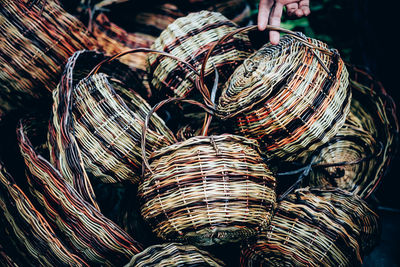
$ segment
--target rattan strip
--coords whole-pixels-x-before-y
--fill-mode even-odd
[[[138,195],[141,201],[141,214],[152,227],[154,232],[160,237],[167,240],[186,240],[194,244],[209,245],[216,243],[236,242],[255,234],[259,227],[268,223],[276,200],[275,188],[276,184],[274,177],[259,155],[257,143],[239,136],[226,135],[218,136],[204,136],[194,137],[154,152],[149,159],[152,172],[146,172],[143,182],[139,185]]]
[[[233,117],[237,125],[235,133],[259,140],[262,150],[268,158],[276,158],[293,160],[306,155],[320,145],[325,143],[335,135],[344,122],[350,107],[351,92],[348,87],[348,74],[343,62],[336,53],[328,53],[314,49],[304,43],[308,42],[315,46],[326,50],[326,45],[319,41],[309,38],[302,42],[290,35],[283,37],[279,45],[275,46],[267,44],[247,59],[243,63],[230,78],[224,88],[217,107],[217,115],[227,119]]]
[[[30,262],[35,262],[41,266],[90,266],[78,256],[70,252],[64,245],[62,241],[58,238],[50,225],[42,215],[33,205],[25,194],[0,162],[0,205],[3,217],[8,223],[17,238],[16,242],[21,243],[26,249],[31,257]]]
[[[257,241],[250,244],[242,250],[241,261],[242,266],[360,266],[363,253],[375,242],[378,236],[378,217],[360,198],[345,191],[335,188],[327,190],[305,188],[297,190],[278,203],[278,206],[268,228],[259,235]]]
[[[180,18],[176,20],[167,27],[156,40],[152,47],[154,49],[167,52],[184,60],[191,64],[198,70],[199,70],[208,48],[226,34],[238,28],[237,26],[219,13],[203,11],[202,12],[192,13],[185,17]],[[152,74],[152,85],[164,95],[181,97],[188,95],[190,91],[194,88],[196,78],[191,71],[175,61],[168,58],[160,58],[159,56],[149,55],[148,58],[149,70]],[[214,52],[210,58],[206,67],[206,74],[212,73],[213,69],[213,65],[218,68],[221,84],[226,81],[236,66],[253,52],[249,39],[246,34],[240,34],[220,45]]]
[[[46,160],[35,152],[24,130],[24,126],[20,124],[17,133],[21,152],[27,167],[27,177],[33,192],[38,200],[46,211],[48,219],[58,226],[59,230],[64,234],[63,238],[69,242],[70,246],[86,260],[91,264],[119,265],[127,263],[131,257],[142,250],[142,246],[131,237],[118,226],[102,214],[89,203],[83,199],[79,193],[67,183],[60,173]]]
[[[77,19],[65,11],[60,5],[58,1],[48,0],[43,8],[36,5],[29,7],[23,0],[0,0],[0,7],[0,87],[1,109],[26,108],[25,104],[27,100],[38,99],[45,97],[50,98],[50,93],[56,86],[58,77],[62,71],[62,67],[73,52],[83,49],[90,49],[94,47],[96,41],[86,33],[85,26]]]
[[[190,245],[185,245],[178,243],[166,243],[164,244],[154,245],[149,247],[142,252],[134,256],[129,263],[124,266],[127,267],[146,267],[155,266],[159,267],[180,266],[214,266],[212,267],[226,266],[223,262],[215,258],[207,252],[201,250],[194,246]]]
[[[384,176],[389,166],[396,149],[398,142],[399,125],[397,120],[396,111],[396,107],[393,100],[386,92],[381,83],[368,73],[353,66],[349,66],[351,76],[350,83],[353,94],[349,116],[347,117],[345,125],[328,145],[329,146],[320,149],[317,160],[324,163],[349,162],[365,158],[368,159],[355,164],[346,165],[335,168],[315,169],[310,175],[309,185],[323,185],[325,186],[334,185],[353,192],[363,198],[367,198],[377,187]]]

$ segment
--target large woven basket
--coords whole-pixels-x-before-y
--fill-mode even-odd
[[[275,190],[276,183],[274,177],[259,155],[258,146],[256,142],[240,136],[226,134],[215,136],[197,136],[153,152],[148,159],[144,156],[145,172],[143,180],[139,186],[138,193],[141,204],[141,213],[143,217],[150,225],[157,236],[167,240],[185,240],[196,245],[208,245],[239,241],[255,234],[260,227],[265,225],[269,222],[276,199]],[[146,122],[154,111],[158,110],[163,104],[177,100],[173,98],[164,101],[154,107],[147,117]],[[144,129],[142,147],[146,142],[146,133]]]
[[[310,180],[305,179],[303,184],[314,186],[337,186],[343,189],[353,192],[363,198],[367,197],[373,193],[386,173],[397,146],[398,140],[399,127],[396,115],[396,108],[394,102],[391,98],[385,91],[381,84],[370,75],[362,70],[352,66],[350,69],[351,78],[350,83],[353,97],[351,103],[350,112],[344,125],[330,142],[316,151],[314,161],[328,166],[325,168],[314,168],[310,175]]]
[[[204,11],[192,13],[185,17],[180,18],[176,20],[167,27],[156,40],[152,47],[154,49],[167,52],[184,60],[191,64],[199,71],[204,57],[209,47],[223,36],[237,28],[236,24],[232,22],[219,13]],[[157,95],[162,99],[166,96],[175,96],[182,97],[188,95],[190,91],[194,88],[196,78],[195,73],[177,62],[168,58],[160,58],[159,56],[150,54],[148,57],[149,70],[152,74],[151,83],[157,91]],[[225,42],[217,48],[211,56],[206,68],[206,77],[213,72],[213,65],[218,68],[221,83],[227,80],[230,75],[239,64],[253,52],[249,39],[246,34],[240,34],[235,37]]]
[[[66,241],[73,252],[86,261],[89,265],[115,265],[120,266],[126,263],[136,254],[142,251],[142,246],[111,220],[107,218],[95,208],[92,204],[88,202],[69,184],[59,171],[52,166],[45,158],[38,154],[30,141],[28,137],[28,128],[24,122],[20,122],[17,131],[17,136],[21,153],[25,163],[27,176],[31,191],[39,204],[45,212],[46,218],[53,225],[58,229],[57,233]]]
[[[190,245],[185,245],[178,243],[164,243],[166,244],[154,245],[149,247],[142,252],[134,256],[129,263],[124,266],[127,267],[137,267],[154,266],[158,267],[181,266],[211,266],[215,267],[224,266],[224,263],[210,255],[209,253],[201,250],[194,246]]]
[[[328,49],[327,45],[317,40],[308,38],[301,34],[284,30],[289,33],[283,36],[278,45],[267,44],[245,60],[242,65],[238,67],[224,86],[217,107],[217,115],[224,119],[231,119],[235,133],[258,140],[262,151],[267,158],[279,158],[279,160],[293,160],[306,155],[320,145],[325,143],[333,137],[344,123],[350,107],[351,93],[348,87],[348,73],[344,64],[336,50]],[[269,27],[278,31],[284,29]],[[255,27],[249,27],[242,30],[249,30]]]
[[[346,191],[334,188],[324,190],[303,188],[297,190],[280,201],[268,228],[258,236],[258,240],[243,248],[241,255],[241,266],[357,266],[361,265],[363,255],[371,249],[379,237],[378,218],[362,199]]]
[[[75,51],[83,49],[92,49],[95,45],[95,40],[86,33],[85,26],[74,17],[66,12],[56,0],[49,0],[43,5],[30,5],[21,0],[0,0],[0,41],[1,45],[0,66],[0,110],[9,110],[17,108],[32,109],[38,103],[31,101],[44,98],[49,101],[51,97],[50,92],[56,87],[59,76],[66,61]]]
[[[82,72],[87,74],[99,63],[95,55],[91,59],[89,53],[81,51],[76,53],[68,62],[60,84],[54,94],[53,119],[50,141],[53,149],[52,158],[54,162],[58,162],[61,170],[69,167],[60,166],[69,162],[60,159],[74,156],[74,161],[81,161],[85,169],[104,182],[138,181],[142,162],[140,141],[141,137],[141,131],[145,116],[151,108],[141,96],[136,92],[135,83],[117,80],[119,75],[132,75],[132,71],[127,66],[113,65],[119,69],[104,66],[104,72],[82,77]],[[148,133],[148,152],[172,144],[174,140],[173,136],[162,120],[157,116],[153,116]],[[81,156],[80,160],[78,153],[68,155],[69,151],[66,146],[72,146],[73,144]],[[65,142],[66,138],[70,139],[69,143]],[[139,93],[141,88],[139,83]]]

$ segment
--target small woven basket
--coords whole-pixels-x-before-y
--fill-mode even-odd
[[[356,266],[361,265],[363,255],[369,251],[379,238],[378,216],[372,211],[362,199],[346,191],[336,188],[324,189],[313,189],[303,188],[296,191],[280,201],[268,228],[261,232],[256,242],[250,244],[241,251],[241,266]]]
[[[330,140],[342,126],[349,111],[351,96],[351,92],[348,87],[348,73],[344,64],[336,50],[329,50],[326,44],[314,39],[308,38],[301,34],[292,32],[280,28],[268,27],[272,30],[278,30],[289,33],[282,37],[278,45],[267,44],[245,60],[242,65],[237,68],[223,88],[217,107],[217,115],[224,119],[231,119],[235,121],[233,132],[259,141],[261,149],[267,158],[277,158],[281,160],[293,160],[303,157],[320,145]],[[245,28],[239,32],[256,28],[254,26]]]
[[[144,162],[146,167],[143,180],[139,186],[138,195],[140,199],[142,216],[150,225],[157,236],[167,240],[185,240],[191,243],[204,246],[208,245],[239,241],[255,234],[259,228],[269,222],[276,199],[275,189],[276,183],[274,177],[259,155],[258,146],[256,142],[243,137],[225,134],[216,136],[197,136],[153,152],[149,157],[148,162],[143,148]],[[164,101],[154,107],[147,117],[147,123],[152,113],[166,103],[177,100],[172,98]],[[146,142],[146,129],[144,129],[142,147]],[[187,100],[181,100],[188,102],[205,107],[201,104]]]
[[[225,266],[225,264],[212,256],[207,252],[201,250],[194,246],[190,245],[185,245],[178,243],[164,243],[166,244],[154,245],[149,247],[142,252],[134,256],[129,263],[124,266],[127,267],[137,267],[154,266],[158,267],[181,266],[209,266],[216,267]]]
[[[196,70],[200,69],[204,57],[209,47],[226,34],[236,29],[236,25],[219,13],[204,11],[192,13],[185,17],[180,18],[176,20],[167,27],[156,40],[152,47],[154,49],[167,52],[184,60],[194,66]],[[159,56],[150,54],[148,57],[148,67],[149,71],[152,75],[151,83],[157,91],[157,95],[162,99],[166,96],[175,96],[180,97],[187,96],[194,87],[196,78],[195,73],[175,61],[168,58],[160,58]],[[226,81],[237,66],[253,52],[249,39],[246,34],[240,34],[223,43],[215,50],[206,66],[206,79],[209,73],[213,73],[213,65],[218,68],[220,80],[221,84]]]
[[[387,170],[397,147],[398,141],[399,126],[396,115],[396,108],[394,102],[391,98],[385,91],[381,84],[366,72],[353,66],[350,69],[351,78],[350,83],[353,97],[351,104],[350,112],[344,125],[330,142],[315,152],[317,156],[314,160],[318,163],[328,165],[328,167],[322,168],[314,168],[310,175],[310,180],[304,180],[304,185],[317,186],[336,186],[356,194],[363,198],[367,198],[376,189]]]

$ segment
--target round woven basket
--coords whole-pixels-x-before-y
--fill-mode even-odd
[[[196,136],[155,151],[144,162],[146,167],[143,180],[139,186],[138,195],[140,199],[142,216],[150,225],[157,236],[167,240],[185,240],[191,243],[204,246],[208,245],[239,241],[255,234],[260,227],[265,225],[269,222],[276,199],[275,189],[276,183],[274,177],[259,155],[257,142],[240,136],[226,134],[215,136]],[[166,103],[177,99],[169,99],[154,107],[153,112]],[[145,137],[146,131],[142,131],[144,135],[142,147],[146,141]]]
[[[366,72],[353,66],[350,70],[351,77],[350,82],[353,97],[352,98],[350,112],[344,125],[330,142],[316,151],[316,155],[315,162],[328,165],[326,168],[314,168],[310,175],[309,180],[304,179],[304,185],[317,186],[336,186],[356,194],[365,199],[374,192],[389,166],[391,159],[395,153],[398,142],[399,127],[396,115],[396,108],[394,102],[391,98],[385,91],[381,84]]]
[[[267,158],[279,158],[279,160],[294,160],[306,155],[320,145],[330,140],[342,126],[349,111],[351,96],[351,92],[348,86],[348,73],[344,64],[336,50],[328,49],[326,44],[298,33],[286,31],[290,33],[283,36],[278,45],[267,44],[249,57],[237,68],[223,88],[217,107],[217,115],[224,119],[230,119],[235,120],[233,132],[259,141],[261,149]]]
[[[155,266],[159,267],[180,266],[212,266],[214,267],[225,266],[225,264],[212,256],[207,252],[201,250],[194,246],[190,245],[185,245],[178,243],[164,243],[166,244],[154,245],[149,247],[142,252],[134,256],[129,263],[124,266],[127,267],[136,267]]]
[[[260,233],[256,241],[243,248],[241,255],[241,266],[361,266],[363,255],[369,251],[379,238],[378,216],[372,211],[362,199],[348,192],[337,188],[323,189],[312,189],[305,188],[297,190],[280,201],[268,228]]]
[[[141,152],[141,132],[146,114],[151,110],[147,102],[136,92],[135,83],[124,83],[113,73],[132,75],[131,71],[127,66],[119,65],[120,70],[108,67],[104,69],[105,73],[94,73],[82,78],[81,73],[90,71],[96,67],[96,72],[102,63],[96,66],[98,61],[96,57],[91,58],[84,52],[78,52],[69,60],[59,86],[54,94],[53,117],[54,130],[50,131],[56,136],[52,141],[57,143],[51,147],[59,146],[58,155],[66,154],[64,134],[60,128],[66,124],[65,132],[76,145],[80,152],[85,169],[103,182],[111,183],[125,181],[138,182],[142,161]],[[155,115],[149,124],[147,150],[152,151],[171,144],[175,141],[173,135],[164,123],[162,119]],[[57,161],[57,154],[53,156],[53,161]],[[79,155],[69,155],[75,158]],[[82,56],[85,60],[83,64]]]
[[[219,13],[204,11],[192,13],[185,17],[180,18],[176,20],[167,27],[156,40],[152,47],[153,49],[167,52],[184,60],[191,64],[199,71],[204,57],[209,47],[223,36],[237,28],[236,24],[229,20]],[[166,96],[175,96],[182,97],[188,95],[190,91],[194,88],[196,77],[193,72],[175,61],[168,58],[160,58],[159,56],[150,54],[148,57],[148,67],[149,71],[152,75],[151,83],[157,91],[157,95],[162,99]],[[248,36],[244,34],[240,34],[221,44],[212,54],[206,68],[206,77],[215,75],[207,75],[213,72],[213,65],[217,67],[221,83],[225,82],[238,65],[253,52]]]

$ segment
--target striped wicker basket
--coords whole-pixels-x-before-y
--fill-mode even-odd
[[[214,12],[203,11],[196,13],[192,13],[185,17],[179,18],[167,27],[156,40],[152,47],[157,50],[166,52],[185,60],[199,70],[205,54],[210,46],[226,34],[238,28],[235,24],[220,14]],[[152,74],[151,83],[157,91],[157,95],[162,99],[166,96],[175,96],[182,97],[188,95],[190,91],[194,88],[196,77],[193,72],[175,61],[150,54],[148,57],[149,70]],[[219,70],[220,83],[226,81],[235,68],[239,64],[253,52],[249,39],[246,34],[240,34],[235,37],[220,45],[211,56],[206,68],[206,74],[212,73],[214,64]]]
[[[399,126],[396,115],[396,108],[393,100],[386,93],[382,85],[366,72],[352,66],[350,69],[351,78],[350,83],[353,97],[351,104],[350,112],[344,125],[330,142],[315,152],[317,156],[314,160],[320,164],[329,165],[325,168],[314,168],[310,175],[310,179],[305,181],[305,185],[318,186],[336,186],[356,194],[363,198],[367,198],[377,187],[389,166],[391,159],[395,153],[398,141]]]
[[[239,241],[255,234],[260,227],[265,225],[269,222],[276,199],[275,189],[276,183],[274,177],[259,155],[258,146],[256,142],[243,137],[225,134],[216,136],[197,136],[153,152],[148,159],[144,156],[145,172],[143,180],[139,186],[138,195],[140,199],[142,216],[150,225],[157,236],[167,240],[184,240],[197,245],[208,245]],[[164,104],[178,99],[171,98],[155,106],[146,118],[146,123],[153,112],[158,110]],[[146,127],[143,132],[143,138],[142,147],[146,142]],[[181,100],[188,102],[204,107],[202,104],[188,100]]]
[[[38,107],[37,99],[51,102],[51,91],[55,88],[64,63],[75,51],[83,49],[92,49],[95,45],[95,40],[87,35],[85,26],[74,17],[62,9],[58,1],[54,0],[49,0],[42,6],[34,4],[30,6],[23,0],[0,0],[0,41],[1,45],[0,66],[0,110],[6,111],[17,108],[30,109]]]
[[[267,44],[245,60],[242,65],[237,68],[224,87],[217,108],[217,115],[224,119],[235,119],[234,128],[235,133],[258,140],[263,153],[268,158],[279,158],[279,160],[293,160],[306,155],[320,145],[325,143],[333,137],[344,123],[350,107],[351,93],[348,87],[348,73],[344,64],[336,50],[329,50],[326,44],[314,39],[307,38],[303,35],[278,28],[270,27],[268,28],[283,31],[290,33],[282,37],[278,45]],[[254,29],[254,27],[249,27],[242,30]]]
[[[297,190],[292,194],[288,195],[284,200],[280,201],[268,228],[259,235],[257,241],[242,249],[241,262],[242,266],[357,266],[361,265],[363,255],[371,249],[379,237],[378,216],[368,207],[364,201],[349,192],[334,188],[324,190],[303,188]]]
[[[79,162],[77,153],[68,155],[69,151],[66,147],[75,145],[76,149],[80,151],[82,164],[91,174],[105,182],[111,183],[125,181],[138,182],[142,162],[140,140],[143,121],[150,108],[144,99],[135,92],[135,83],[125,83],[119,80],[116,74],[127,75],[132,72],[125,66],[119,64],[120,70],[109,67],[104,69],[105,73],[90,75],[84,78],[80,73],[87,73],[95,67],[98,62],[96,56],[90,57],[90,53],[81,51],[74,54],[68,62],[60,84],[54,94],[53,119],[50,140],[51,147],[53,148],[52,159],[60,169],[71,168],[59,165],[69,163],[62,158],[74,157],[73,161]],[[174,142],[174,137],[162,120],[158,116],[154,116],[151,121],[150,128],[148,132],[148,150],[158,149]]]
[[[38,154],[28,138],[28,132],[29,128],[23,120],[19,125],[17,131],[17,136],[21,153],[25,162],[27,177],[31,191],[41,207],[45,211],[46,219],[59,229],[57,231],[73,251],[90,265],[120,266],[127,263],[134,255],[142,251],[142,246],[113,222],[107,218],[81,196],[66,180],[57,169],[54,168],[45,158]]]
[[[166,244],[154,245],[149,247],[142,252],[134,256],[129,263],[124,266],[127,267],[138,267],[153,266],[157,267],[182,266],[212,266],[214,267],[225,266],[225,264],[212,256],[207,252],[201,250],[194,246],[190,245],[185,245],[178,243],[164,243]]]

